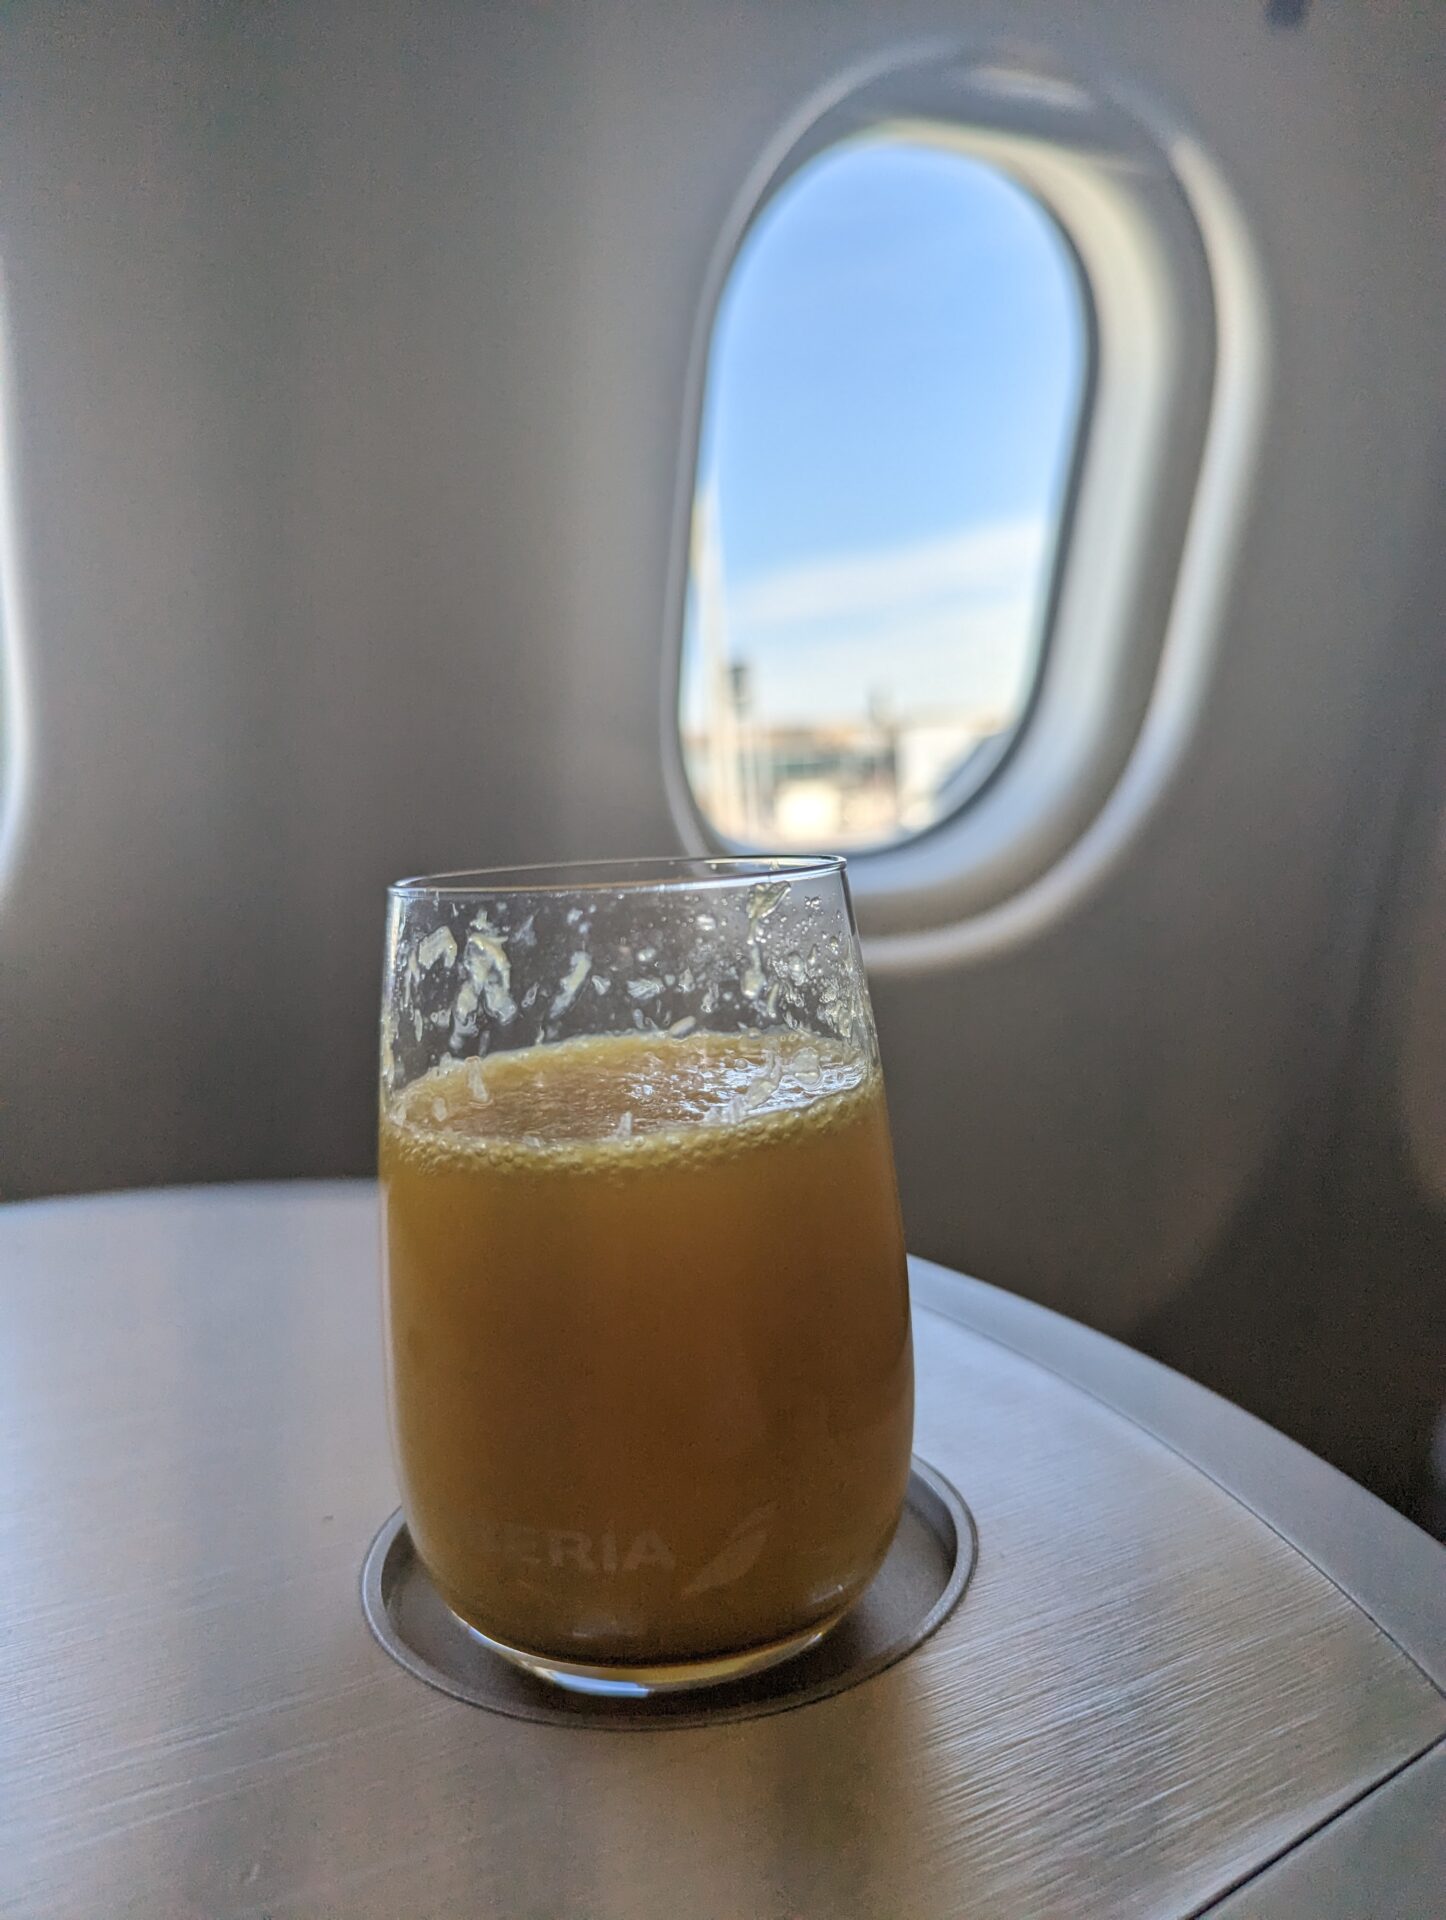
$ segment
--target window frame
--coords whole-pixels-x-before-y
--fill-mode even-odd
[[[867,136],[934,142],[993,166],[1032,196],[1061,232],[1076,263],[1090,335],[1071,477],[1062,505],[1030,700],[997,753],[943,819],[908,838],[849,855],[852,890],[871,962],[917,965],[1017,937],[1101,875],[1178,762],[1189,723],[1180,701],[1207,662],[1210,594],[1200,580],[1201,557],[1185,552],[1193,521],[1204,520],[1211,565],[1225,564],[1221,543],[1237,536],[1264,395],[1265,313],[1250,246],[1221,178],[1183,134],[1156,131],[1100,94],[1009,62],[958,56],[880,72],[838,90],[785,132],[741,197],[710,263],[690,356],[668,604],[663,702],[663,766],[670,810],[685,845],[697,852],[732,849],[701,813],[684,766],[679,710],[689,569],[688,551],[710,352],[719,304],[744,238],[777,191],[826,149]],[[1146,775],[1130,783],[1123,776],[1148,744]],[[1221,356],[1222,292],[1230,354]],[[1161,671],[1173,649],[1179,671]]]

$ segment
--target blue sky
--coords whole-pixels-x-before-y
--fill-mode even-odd
[[[717,317],[709,373],[699,480],[715,494],[730,653],[753,661],[760,705],[767,718],[845,715],[882,690],[900,707],[937,706],[958,698],[1005,699],[1023,678],[1073,433],[1085,353],[1079,295],[1063,244],[1037,206],[989,167],[941,149],[888,141],[832,149],[776,195],[742,247]],[[693,674],[684,697],[691,717],[703,690]]]

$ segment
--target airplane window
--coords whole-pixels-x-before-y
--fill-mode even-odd
[[[923,138],[872,137],[832,148],[796,173],[753,222],[726,281],[710,344],[695,496],[680,688],[682,755],[696,805],[716,837],[741,846],[883,848],[930,827],[966,804],[1022,725],[1042,662],[1059,527],[1080,425],[1089,354],[1085,300],[1073,257],[1055,223],[1032,196],[992,166]]]

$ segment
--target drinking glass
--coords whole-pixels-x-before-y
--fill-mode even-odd
[[[912,1451],[913,1369],[903,1240],[876,1040],[842,859],[679,859],[438,875],[390,889],[382,1028],[380,1134],[391,1416],[405,1515],[415,1549],[446,1603],[496,1653],[547,1681],[588,1691],[639,1693],[716,1683],[759,1670],[811,1647],[842,1617],[882,1563],[900,1514]]]

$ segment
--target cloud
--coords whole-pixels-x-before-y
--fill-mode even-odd
[[[788,645],[762,649],[754,656],[756,700],[760,714],[770,721],[831,721],[864,714],[873,698],[883,696],[899,717],[947,713],[1012,714],[1022,702],[1033,661],[1037,614],[1032,596],[1025,592],[978,607],[935,610],[914,617],[827,631],[809,628]]]
[[[941,539],[878,550],[833,556],[773,572],[745,583],[727,597],[728,625],[736,643],[776,643],[781,630],[821,626],[896,630],[931,614],[1033,599],[1046,551],[1047,528],[1041,519],[1023,519],[985,524]]]
[[[729,654],[753,665],[756,711],[768,723],[833,721],[863,714],[875,698],[884,698],[897,714],[1011,714],[1022,700],[1032,666],[1046,572],[1047,528],[1041,519],[993,522],[930,541],[823,558],[747,580],[728,596],[725,614]],[[709,693],[695,652],[685,677],[685,707],[690,727],[703,725]]]

